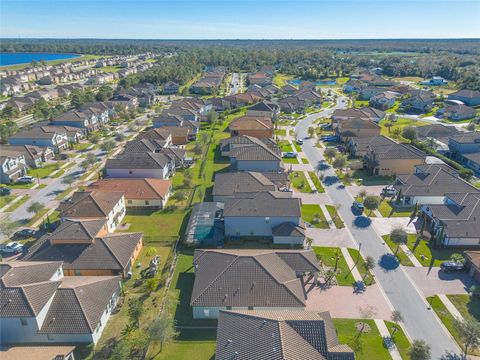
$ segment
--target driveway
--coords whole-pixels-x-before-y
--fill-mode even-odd
[[[415,233],[416,231],[415,227],[414,222],[410,222],[410,217],[392,217],[390,218],[370,218],[372,222],[373,227],[378,234],[382,236],[390,233],[393,229],[398,228],[402,228],[408,233]]]
[[[381,185],[365,186],[361,185],[363,186],[347,186],[346,188],[347,190],[353,198],[357,196],[362,190],[365,190],[368,195],[377,195],[379,196],[382,192],[382,191],[385,186],[386,185]]]
[[[306,236],[313,239],[313,246],[337,247],[358,248],[357,244],[353,240],[349,232],[346,228],[340,229],[328,229],[310,228],[306,228]]]
[[[387,302],[378,285],[375,284],[367,287],[363,293],[354,293],[353,287],[345,286],[336,286],[326,289],[322,289],[318,287],[313,288],[307,295],[307,303],[306,310],[317,311],[329,311],[333,318],[349,318],[358,319],[362,318],[362,314],[361,309],[374,306],[376,313],[375,318],[387,320],[391,319],[392,310]]]
[[[301,199],[302,200],[302,204],[333,204],[331,199],[327,193],[321,193],[313,194],[309,193],[293,192],[293,197],[296,197]]]
[[[426,297],[438,294],[467,294],[470,287],[476,284],[472,277],[465,273],[444,273],[437,267],[429,269],[428,267],[403,267],[416,286],[424,295]]]
[[[378,266],[373,270],[378,285],[386,295],[393,306],[402,313],[405,319],[404,324],[407,332],[411,338],[425,340],[432,348],[432,359],[438,359],[447,351],[457,353],[461,350],[442,326],[435,315],[427,309],[427,305],[422,293],[418,291],[411,279],[403,269],[403,267],[398,267],[394,270],[385,270],[386,267]],[[328,167],[323,170],[325,178],[330,185],[325,187],[327,192],[334,202],[342,205],[339,212],[357,244],[362,244],[362,254],[371,256],[381,264],[387,252],[380,236],[368,222],[352,214],[350,207],[353,200],[349,193],[343,188],[338,186],[338,180],[332,168]],[[300,121],[296,128],[298,136],[306,137],[308,128],[315,118],[330,116],[332,111],[336,108],[345,108],[345,98],[338,98],[335,106],[317,114],[311,115]],[[305,140],[302,149],[312,165],[316,166],[325,160],[312,140]],[[333,305],[334,309],[341,299],[337,296]]]

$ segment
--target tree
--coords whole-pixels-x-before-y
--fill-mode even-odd
[[[466,358],[469,349],[476,348],[480,346],[480,322],[475,319],[471,318],[466,318],[462,320],[455,318],[453,324],[463,342],[463,350],[465,358]]]
[[[330,160],[336,155],[337,151],[336,149],[332,148],[326,148],[324,152],[324,156],[329,160]]]
[[[308,248],[309,249],[310,249],[313,242],[313,239],[309,237],[306,237],[306,241]]]
[[[138,298],[134,298],[136,299],[131,299],[128,305],[128,314],[130,322],[133,326],[138,327],[139,325],[139,320],[143,312],[143,301]]]
[[[401,228],[394,228],[390,233],[390,240],[397,245],[395,252],[395,256],[397,254],[400,246],[401,245],[407,244],[408,238],[408,234]]]
[[[97,133],[92,133],[88,136],[88,140],[93,144],[97,144],[98,143],[100,139],[100,135]]]
[[[392,126],[393,128],[393,123],[389,121],[387,121],[384,125],[388,130],[389,135],[391,131]]]
[[[86,170],[91,167],[91,166],[97,162],[97,158],[96,157],[93,153],[89,153],[84,161],[81,162],[80,166],[85,170]]]
[[[394,138],[398,138],[402,132],[401,128],[397,127],[395,128],[391,131],[391,133]]]
[[[417,131],[415,127],[411,126],[408,126],[403,129],[402,134],[403,137],[411,142],[412,142],[416,139],[417,135]]]
[[[459,173],[460,177],[466,180],[467,180],[471,179],[474,174],[474,173],[471,169],[463,168],[462,168]]]
[[[342,169],[346,167],[347,163],[347,155],[337,154],[332,164],[334,168],[338,169]]]
[[[42,203],[38,202],[32,202],[27,208],[27,212],[35,214],[35,215],[39,213],[45,207]]]
[[[308,134],[311,139],[313,137],[315,133],[315,129],[312,127],[308,127]]]
[[[472,122],[470,123],[466,126],[466,128],[469,132],[470,131],[475,131],[476,127],[475,123]]]
[[[115,139],[117,142],[121,142],[124,141],[126,137],[125,136],[123,133],[118,133],[115,135]]]
[[[186,199],[186,195],[185,192],[181,191],[175,191],[173,195],[172,194],[172,199],[176,200],[177,201],[182,201]]]
[[[394,310],[395,311],[392,311],[391,319],[398,327],[399,325],[399,323],[403,321],[403,316],[399,310]],[[393,333],[395,333],[397,331],[397,327],[394,327],[393,329]]]
[[[363,200],[367,195],[367,191],[364,189],[363,189],[358,193],[358,197],[359,195]]]
[[[4,234],[9,239],[20,225],[18,222],[14,221],[12,221],[7,218],[7,219],[2,220],[0,223],[0,233]]]
[[[106,85],[104,85],[100,87],[95,97],[97,101],[105,101],[109,99],[113,96],[113,90],[110,86]]]
[[[431,358],[430,347],[424,340],[422,340],[417,339],[413,341],[409,351],[409,354],[410,360],[430,360]]]
[[[380,198],[377,196],[371,195],[369,195],[365,197],[363,203],[364,207],[370,211],[370,213],[375,210],[378,209],[380,202]]]
[[[175,322],[174,318],[170,312],[166,310],[163,310],[159,317],[155,319],[149,327],[148,332],[150,339],[155,340],[160,342],[160,353],[163,349],[163,344],[170,342],[175,339],[179,335],[175,328]]]
[[[215,124],[217,122],[218,118],[218,113],[216,111],[212,110],[210,110],[207,115],[208,120],[211,124]]]
[[[464,264],[465,260],[464,256],[462,254],[458,253],[453,253],[450,258],[451,261],[458,264]]]
[[[370,271],[374,269],[376,265],[376,263],[375,259],[371,256],[367,256],[365,260],[365,264],[364,266],[365,270],[366,270],[362,280],[364,282]]]
[[[64,177],[63,176],[62,183],[70,186],[71,185],[76,181],[75,177],[73,175],[69,175]]]
[[[476,298],[480,298],[480,285],[474,285],[470,287],[469,291],[472,297]]]
[[[115,142],[112,140],[108,140],[101,145],[101,149],[107,153],[111,152],[116,146]]]

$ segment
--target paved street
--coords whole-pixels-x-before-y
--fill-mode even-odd
[[[230,85],[230,90],[229,95],[234,95],[238,93],[239,93],[241,87],[240,74],[241,73],[232,73],[232,75]]]
[[[335,183],[336,177],[334,171],[330,167],[323,171],[327,179],[331,179],[333,184],[326,186],[326,191],[334,202],[342,205],[340,212],[356,243],[361,246],[361,252],[365,255],[369,255],[375,258],[379,264],[373,271],[380,286],[392,305],[403,314],[407,331],[412,339],[423,339],[432,346],[432,359],[437,359],[446,351],[452,351],[459,352],[457,345],[448,334],[432,311],[427,309],[427,304],[423,296],[410,280],[404,269],[393,264],[385,246],[381,238],[372,227],[368,225],[368,221],[359,221],[363,218],[357,219],[351,211],[352,198],[345,188],[338,187],[339,183]],[[329,116],[335,108],[345,107],[347,101],[339,98],[336,106],[320,113],[308,116],[297,125],[296,132],[301,137],[307,137],[307,130],[315,118]],[[304,141],[303,150],[312,165],[316,167],[324,160],[319,150],[315,146],[314,140],[310,139]],[[385,267],[379,266],[385,264]]]

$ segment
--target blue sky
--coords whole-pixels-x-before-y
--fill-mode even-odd
[[[242,0],[205,1],[119,0],[74,0],[52,1],[0,0],[0,37],[102,38],[194,39],[338,39],[371,38],[480,38],[480,0],[471,1],[457,0],[381,0],[371,1],[363,0],[309,1],[273,0],[254,1]]]

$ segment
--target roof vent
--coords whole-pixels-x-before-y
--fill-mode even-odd
[[[228,339],[227,340],[227,344],[231,344],[233,341],[234,340]]]

